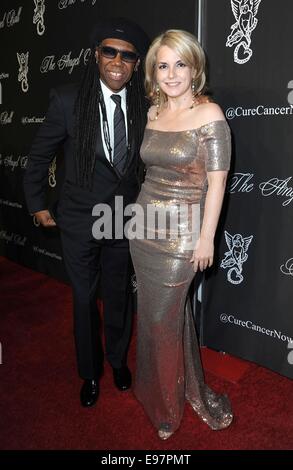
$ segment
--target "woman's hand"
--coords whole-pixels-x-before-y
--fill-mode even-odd
[[[194,272],[197,272],[198,270],[202,271],[208,267],[212,266],[213,262],[214,250],[214,244],[212,239],[203,238],[199,238],[196,243],[194,251],[190,261],[192,264],[193,262]]]

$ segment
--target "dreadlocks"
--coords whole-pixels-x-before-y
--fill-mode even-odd
[[[91,189],[95,164],[95,152],[97,136],[99,131],[99,105],[101,107],[104,123],[104,127],[107,119],[104,101],[100,83],[99,69],[96,64],[95,55],[95,48],[93,48],[90,59],[83,76],[80,88],[75,105],[75,156],[77,175],[77,182],[79,186],[86,188]],[[144,128],[146,123],[147,102],[145,96],[143,70],[141,63],[137,71],[133,72],[133,76],[127,86],[127,97],[128,141],[131,148],[132,142],[139,149],[142,141]],[[140,182],[142,179],[143,165],[141,160],[137,154],[136,159],[136,175]],[[109,136],[105,127],[104,130],[105,141],[109,143]]]

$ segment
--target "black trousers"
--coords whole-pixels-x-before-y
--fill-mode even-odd
[[[104,332],[105,340],[105,355],[112,367],[119,368],[125,364],[130,338],[132,322],[132,296],[130,286],[131,262],[127,240],[96,240],[92,237],[72,237],[69,232],[61,230],[62,245],[65,264],[71,283],[73,291],[74,321],[74,333],[79,375],[84,379],[91,379],[99,377],[103,369],[104,352],[103,348],[100,313],[97,307],[97,293],[99,282],[103,303]]]

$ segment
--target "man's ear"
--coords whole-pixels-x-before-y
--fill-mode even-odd
[[[138,58],[134,68],[134,70],[136,73],[138,69],[140,64],[140,59]]]
[[[96,48],[95,53],[96,63],[100,62],[99,61],[99,55],[98,48]]]

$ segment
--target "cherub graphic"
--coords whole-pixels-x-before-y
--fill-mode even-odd
[[[240,284],[243,280],[242,271],[242,267],[243,263],[247,260],[248,256],[247,254],[248,248],[254,236],[243,238],[241,234],[230,235],[226,230],[225,232],[225,238],[229,251],[225,252],[225,257],[222,261],[220,267],[224,268],[229,268],[227,275],[227,280],[233,284]]]
[[[226,46],[231,47],[235,44],[239,43],[234,50],[234,60],[236,63],[243,64],[250,60],[253,52],[250,47],[251,41],[251,33],[256,28],[258,21],[256,17],[261,0],[231,0],[231,6],[236,22],[231,27],[232,31],[227,39]],[[242,58],[238,57],[242,52]]]
[[[17,51],[17,56],[19,64],[18,77],[18,81],[21,82],[21,87],[23,92],[27,92],[28,90],[28,80],[27,76],[28,72],[28,62],[29,52],[24,53],[20,53],[20,55]]]
[[[33,24],[37,24],[37,32],[39,35],[43,35],[45,31],[44,19],[45,5],[45,0],[34,0],[35,6],[33,20]]]

